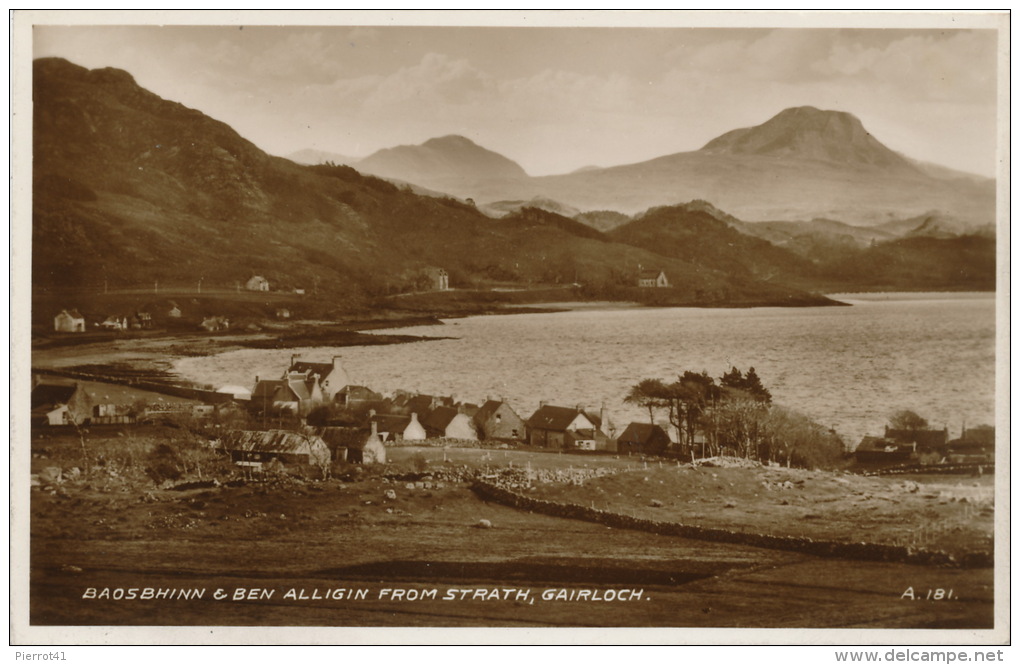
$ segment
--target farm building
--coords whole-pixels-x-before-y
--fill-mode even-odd
[[[125,330],[129,327],[127,317],[119,317],[112,315],[107,317],[104,321],[99,324],[100,328],[105,330],[118,331]]]
[[[153,321],[150,313],[138,311],[129,320],[129,325],[131,329],[136,329],[147,330],[153,328]]]
[[[220,443],[224,451],[230,454],[232,461],[249,466],[261,465],[272,460],[277,460],[285,464],[306,464],[318,466],[328,465],[331,460],[330,450],[320,437],[280,430],[256,431],[234,430],[226,434]]]
[[[865,436],[854,452],[855,459],[858,463],[870,465],[893,465],[914,463],[929,464],[938,463],[945,459],[948,452],[948,430],[914,429],[893,429],[886,426],[884,436],[880,437]]]
[[[482,438],[490,440],[520,440],[525,436],[526,430],[525,423],[505,400],[494,400],[488,399],[474,415],[473,419]]]
[[[669,282],[664,272],[660,270],[639,270],[638,286],[646,288],[664,288],[669,287]]]
[[[333,356],[331,362],[326,363],[308,362],[300,360],[299,355],[292,355],[289,367],[283,375],[283,379],[295,378],[299,375],[305,379],[314,381],[320,389],[324,401],[333,401],[337,394],[349,384],[349,376],[342,366],[340,356]]]
[[[56,332],[64,332],[77,333],[85,331],[85,322],[84,317],[75,309],[70,310],[62,310],[54,319],[54,328]]]
[[[438,267],[429,267],[424,271],[428,279],[429,286],[432,290],[441,291],[449,290],[449,276],[446,270]]]
[[[955,463],[978,462],[994,462],[995,456],[995,427],[984,425],[962,430],[961,437],[948,443],[949,455],[949,461]]]
[[[220,316],[212,316],[210,317],[204,317],[202,322],[199,326],[200,328],[209,332],[215,332],[229,329],[230,324],[227,318]]]
[[[543,402],[539,408],[528,420],[526,424],[527,432],[527,439],[530,445],[551,448],[561,449],[566,447],[566,432],[570,430],[575,431],[589,429],[597,429],[595,425],[584,412],[582,408],[572,408],[547,405]]]
[[[250,278],[245,285],[245,289],[251,291],[257,291],[266,292],[270,290],[269,283],[265,277],[257,275]]]
[[[477,440],[478,436],[474,424],[469,416],[460,412],[454,407],[443,406],[426,413],[423,418],[422,424],[429,438],[444,438],[468,440]]]
[[[621,453],[646,454],[660,454],[670,445],[671,440],[667,432],[658,425],[649,423],[631,422],[617,440],[617,451]]]
[[[32,388],[30,399],[31,407],[31,425],[36,426],[45,426],[88,423],[92,414],[91,401],[85,390],[81,389],[77,383],[60,383],[40,382]]]
[[[170,318],[181,318],[182,314],[181,310],[176,303],[171,301],[169,304],[170,306],[169,310],[167,310],[166,315]]]

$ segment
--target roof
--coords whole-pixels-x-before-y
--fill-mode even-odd
[[[539,408],[527,421],[527,425],[532,428],[559,431],[565,430],[574,420],[582,412],[575,408],[552,406],[547,405]]]
[[[639,272],[639,279],[657,279],[662,272],[661,270],[657,269],[644,269]]]
[[[379,414],[371,417],[370,422],[377,422],[379,431],[384,432],[403,432],[411,422],[410,416],[384,414]]]
[[[662,437],[669,438],[667,433],[658,425],[649,423],[635,422],[631,422],[620,436],[618,440],[625,443],[637,443],[646,444],[653,441],[657,437]]]
[[[299,361],[294,361],[288,369],[288,373],[311,373],[318,374],[320,378],[324,378],[333,371],[333,363],[322,363]]]
[[[252,393],[252,400],[265,399],[272,399],[278,390],[282,389],[287,391],[297,398],[297,396],[286,382],[282,380],[260,380],[256,385]]]
[[[295,376],[291,375],[287,379],[286,383],[290,389],[299,400],[307,400],[312,398],[312,391],[315,385],[313,380],[307,379],[302,375]]]
[[[457,409],[452,407],[441,406],[428,413],[423,419],[421,424],[425,427],[443,432],[459,413]]]
[[[39,407],[60,404],[67,404],[74,395],[78,388],[77,385],[57,384],[42,383],[37,385],[32,389],[31,396],[31,408],[35,409]]]
[[[63,310],[56,316],[67,315],[73,318],[78,319],[82,319],[85,317],[76,309],[69,310]]]
[[[490,418],[496,413],[503,402],[494,400],[487,400],[478,410],[474,415],[473,418],[479,424],[483,423]]]
[[[963,432],[962,437],[953,443],[974,446],[994,446],[995,442],[995,428],[990,426],[979,426],[968,429]]]
[[[331,450],[340,447],[359,449],[363,446],[367,438],[369,432],[366,428],[358,427],[339,427],[329,426],[313,430],[327,445]]]
[[[326,447],[325,442],[319,436],[309,436],[293,432],[280,430],[258,431],[252,431],[234,430],[227,433],[223,438],[223,447],[228,450],[239,450],[253,452],[289,454],[312,454],[315,447]]]
[[[380,401],[383,399],[381,394],[375,392],[365,386],[347,385],[340,390],[338,394],[347,395],[360,401]]]

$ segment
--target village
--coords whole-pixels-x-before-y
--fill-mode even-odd
[[[31,396],[33,430],[50,426],[95,427],[141,423],[177,418],[236,427],[225,433],[216,430],[215,442],[237,465],[256,471],[270,461],[327,468],[333,463],[385,464],[389,447],[429,445],[451,447],[525,447],[537,451],[677,458],[679,449],[667,425],[637,421],[620,426],[613,422],[604,403],[595,409],[582,404],[567,406],[540,402],[537,409],[523,417],[506,398],[489,396],[473,402],[445,396],[397,391],[385,396],[369,387],[352,383],[339,355],[326,362],[306,360],[296,353],[277,377],[254,377],[253,387],[228,385],[212,390],[131,382],[128,386],[102,382],[104,378],[66,371],[64,377],[35,374]],[[948,428],[931,430],[924,421],[898,428],[886,426],[881,436],[866,436],[847,456],[844,466],[867,473],[917,469],[946,470],[962,465],[990,471],[994,462],[995,429],[989,426],[965,427],[957,438],[950,439]]]
[[[96,586],[121,584],[106,568],[110,550],[129,574],[172,583],[163,567],[203,560],[207,567],[193,585],[231,584],[242,569],[231,562],[238,552],[273,551],[276,558],[253,569],[268,580],[317,579],[323,560],[345,560],[328,581],[379,590],[403,581],[456,584],[573,582],[614,586],[638,581],[681,611],[690,589],[704,587],[706,609],[720,592],[728,600],[756,594],[730,588],[748,562],[784,561],[824,588],[813,596],[777,573],[769,576],[783,601],[807,596],[841,616],[874,613],[873,595],[824,586],[854,566],[880,565],[887,584],[905,575],[937,585],[948,570],[976,592],[948,613],[966,625],[986,625],[990,605],[985,588],[994,549],[994,427],[931,428],[921,416],[895,414],[880,432],[864,437],[854,449],[816,423],[780,418],[759,423],[774,428],[772,451],[733,442],[713,421],[742,413],[785,414],[784,408],[752,399],[758,376],[733,369],[719,379],[686,371],[675,384],[652,383],[673,396],[664,400],[655,390],[623,401],[648,410],[648,419],[617,419],[601,398],[578,404],[563,400],[528,404],[499,395],[446,395],[407,390],[377,390],[345,367],[343,357],[293,349],[274,372],[234,383],[191,385],[134,365],[118,365],[110,349],[122,339],[137,357],[138,341],[165,334],[164,344],[205,344],[253,324],[222,319],[232,332],[196,327],[220,316],[211,311],[179,313],[193,302],[170,298],[86,325],[78,311],[59,312],[31,376],[31,455],[33,586],[47,590],[33,610],[39,623],[135,621],[120,603],[80,604],[73,590],[86,573]],[[690,626],[752,621],[758,608],[738,602],[723,610],[684,615]],[[262,299],[269,291],[249,291],[260,298],[258,327],[290,325],[288,303]],[[400,621],[395,601],[385,599],[365,610],[331,607],[344,621],[372,623],[382,610]],[[688,389],[707,386],[733,392],[730,398],[690,408]],[[534,616],[540,622],[569,622],[570,608],[541,607]],[[175,621],[210,621],[205,607],[176,610]],[[792,449],[821,442],[837,453],[825,459]],[[265,601],[255,605],[289,623],[302,619]],[[471,622],[470,617],[444,618],[450,608],[429,604],[427,612],[439,621]],[[295,537],[320,556],[293,557]],[[217,621],[244,622],[247,610],[239,606]],[[136,551],[139,540],[163,552],[154,559]],[[107,337],[93,348],[72,342],[90,335]],[[645,288],[658,288],[662,273],[647,273]],[[442,273],[428,289],[450,288]],[[174,320],[191,330],[174,337]]]

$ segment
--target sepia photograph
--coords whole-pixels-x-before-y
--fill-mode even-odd
[[[29,11],[12,11],[11,276],[11,644],[745,644],[979,646],[1009,645],[1009,12],[364,11]]]

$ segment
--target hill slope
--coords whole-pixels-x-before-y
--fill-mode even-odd
[[[33,286],[42,290],[81,288],[193,285],[202,279],[206,288],[231,288],[255,274],[265,275],[274,289],[313,287],[339,304],[409,290],[420,282],[422,269],[436,265],[449,271],[451,287],[483,286],[493,282],[629,285],[639,265],[657,263],[687,278],[685,290],[672,295],[680,300],[698,291],[705,300],[739,299],[744,302],[804,296],[798,292],[706,270],[679,259],[667,259],[640,248],[615,243],[586,225],[551,213],[526,209],[494,221],[474,207],[451,199],[425,197],[342,165],[305,166],[266,154],[224,124],[140,88],[127,72],[107,69],[91,71],[59,59],[41,59],[34,63]]]

